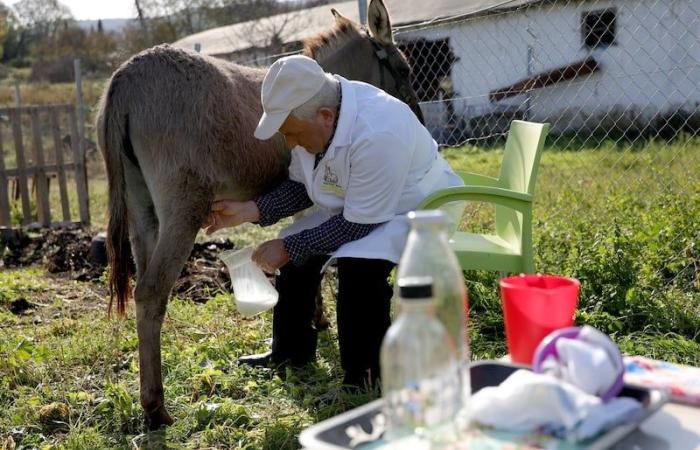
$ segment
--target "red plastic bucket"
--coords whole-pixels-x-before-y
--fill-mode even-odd
[[[540,342],[551,332],[558,329],[572,326],[577,305],[580,283],[577,279],[551,275],[521,275],[501,279],[500,284],[508,349],[513,362],[531,365],[534,352]]]

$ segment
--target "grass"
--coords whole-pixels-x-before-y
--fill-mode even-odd
[[[265,350],[270,333],[270,313],[249,320],[237,314],[230,294],[218,292],[206,305],[172,299],[163,332],[163,365],[167,404],[177,423],[163,432],[144,435],[138,401],[137,343],[133,313],[124,322],[105,318],[105,286],[51,276],[38,267],[0,272],[0,446],[11,441],[19,448],[76,449],[151,447],[164,444],[172,448],[298,449],[297,436],[305,426],[367,401],[368,397],[344,397],[334,404],[316,408],[311,399],[336,385],[340,377],[335,328],[321,334],[318,365],[299,371],[287,371],[285,379],[238,366],[234,363],[240,355]],[[535,212],[536,266],[543,272],[575,276],[583,282],[577,324],[589,323],[610,334],[625,352],[700,366],[700,235],[700,140],[680,139],[673,144],[651,143],[640,149],[609,144],[573,151],[563,140],[550,145],[543,156],[538,179]],[[470,326],[474,359],[498,357],[506,353],[496,274],[474,271],[465,274],[471,303]],[[444,152],[453,167],[496,176],[502,155],[502,148],[482,149],[467,147]],[[105,227],[106,183],[98,164],[91,165],[91,211],[96,230]],[[233,238],[239,246],[257,244],[275,235],[280,226],[264,229],[248,226],[216,235]],[[492,225],[492,209],[470,204],[462,224],[471,229],[485,229]],[[11,313],[9,305],[23,297],[35,306],[20,317]]]
[[[625,352],[696,365],[700,365],[700,284],[698,276],[700,265],[700,202],[697,195],[700,185],[695,158],[699,149],[697,140],[681,140],[672,145],[652,143],[640,150],[608,143],[595,149],[572,151],[554,144],[546,151],[541,163],[536,194],[534,234],[536,254],[536,266],[541,272],[562,274],[576,277],[583,282],[577,322],[591,324],[611,335]],[[473,352],[480,357],[494,357],[505,353],[496,275],[480,272],[465,274],[471,300]],[[453,166],[496,176],[501,155],[500,151],[485,152],[477,149],[448,152]],[[491,211],[473,204],[463,221],[478,229],[490,226]]]
[[[48,83],[20,83],[20,97],[23,105],[76,104],[75,83]],[[86,105],[96,105],[104,87],[108,80],[106,79],[95,80],[89,79],[84,79],[82,87],[84,103]],[[7,106],[15,106],[15,92],[14,81],[9,78],[0,82],[0,105]]]

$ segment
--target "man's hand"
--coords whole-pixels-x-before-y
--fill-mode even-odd
[[[282,239],[275,239],[262,244],[252,253],[252,261],[254,262],[262,269],[266,272],[272,274],[278,269],[286,264],[290,258],[284,246]]]
[[[246,222],[257,222],[260,218],[260,213],[254,201],[239,202],[226,200],[222,200],[213,203],[210,213],[202,226],[208,236],[218,230],[227,227],[234,227]]]

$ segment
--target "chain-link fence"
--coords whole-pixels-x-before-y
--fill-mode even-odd
[[[552,134],[636,139],[646,137],[669,138],[682,131],[696,134],[700,129],[700,27],[699,22],[700,4],[697,0],[535,1],[498,2],[492,9],[435,24],[421,24],[399,29],[396,38],[414,67],[415,87],[422,102],[428,126],[441,145],[455,145],[504,133],[511,119],[520,118],[552,123]]]

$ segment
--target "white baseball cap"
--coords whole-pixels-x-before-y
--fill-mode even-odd
[[[261,100],[264,112],[254,133],[255,137],[261,140],[269,139],[277,132],[292,110],[302,105],[315,96],[321,89],[326,78],[326,74],[316,61],[305,56],[294,55],[278,59],[269,69],[263,81],[261,91]]]

